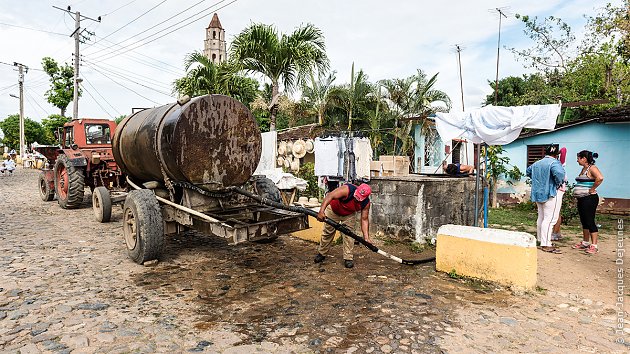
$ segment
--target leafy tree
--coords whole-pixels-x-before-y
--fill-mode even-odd
[[[42,60],[42,66],[44,70],[50,77],[51,87],[45,94],[48,102],[60,109],[60,115],[64,117],[68,104],[73,101],[74,90],[73,86],[74,74],[74,70],[69,64],[60,65],[53,59],[49,57],[44,57]],[[81,90],[79,90],[79,96],[81,96]]]
[[[238,69],[233,63],[227,62],[216,64],[200,52],[196,51],[187,55],[185,61],[185,69],[187,73],[185,77],[175,80],[174,85],[174,91],[181,95],[186,95],[193,97],[208,94],[223,94],[234,98],[249,106],[257,96],[259,83],[255,80],[238,74]]]
[[[123,119],[127,117],[126,115],[120,115],[120,116],[115,118],[114,120],[116,124],[120,124],[120,123]]]
[[[18,114],[14,114],[9,116],[2,121],[0,121],[0,129],[2,129],[4,136],[3,143],[9,147],[18,150],[20,141],[19,136],[19,121],[20,119]],[[25,142],[27,146],[34,142],[43,143],[47,143],[46,132],[41,124],[28,118],[24,118],[24,128]]]
[[[389,109],[395,116],[396,124],[393,133],[395,136],[395,142],[400,141],[401,145],[400,152],[403,154],[411,155],[415,146],[411,131],[414,123],[408,118],[418,118],[422,123],[427,116],[436,112],[446,112],[450,110],[451,106],[451,101],[447,94],[442,91],[434,89],[437,79],[438,73],[429,78],[422,70],[418,69],[416,74],[403,79],[382,80],[380,83],[385,90],[383,97],[388,105]],[[407,118],[399,128],[398,121]],[[394,146],[395,151],[398,146]]]
[[[55,134],[58,128],[63,126],[65,123],[70,122],[71,119],[60,115],[53,114],[46,118],[42,119],[42,125],[44,129],[45,133],[46,139],[45,143],[49,144],[56,142]]]
[[[289,92],[296,88],[315,67],[321,71],[328,69],[328,59],[325,52],[324,37],[321,30],[310,24],[297,28],[291,35],[279,34],[274,26],[262,24],[253,24],[234,38],[230,51],[230,58],[239,64],[242,69],[249,73],[258,73],[263,75],[271,81],[272,94],[270,103],[268,107],[269,113],[269,122],[270,130],[276,130],[276,118],[278,110],[278,102],[280,98],[280,84]]]
[[[313,110],[316,112],[318,119],[318,123],[323,126],[324,120],[325,112],[330,100],[330,93],[336,78],[334,71],[330,73],[326,73],[318,72],[317,80],[311,71],[310,76],[310,82],[306,83],[302,86],[302,101]]]
[[[486,172],[486,178],[490,186],[491,196],[491,207],[497,207],[497,190],[496,185],[501,176],[508,178],[508,183],[511,183],[510,180],[519,180],[524,175],[517,166],[513,166],[509,164],[510,160],[508,157],[500,155],[504,152],[502,146],[485,146],[483,153],[487,149],[488,162]],[[507,166],[511,166],[510,170]]]
[[[339,86],[335,86],[331,88],[329,93],[331,102],[335,105],[343,110],[347,115],[347,130],[352,130],[352,123],[362,109],[367,113],[366,107],[369,102],[375,102],[374,87],[375,86],[368,81],[368,77],[361,69],[355,76],[354,64],[353,62],[351,72],[350,83]]]

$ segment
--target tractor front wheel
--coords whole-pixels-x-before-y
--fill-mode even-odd
[[[79,208],[83,201],[85,184],[83,170],[72,165],[69,159],[66,155],[59,155],[55,163],[54,169],[55,189],[59,205],[65,209],[72,209]]]
[[[109,191],[106,187],[100,186],[94,189],[92,196],[92,200],[93,210],[97,221],[103,223],[109,222],[111,218],[112,206],[112,202],[110,196]]]
[[[41,172],[39,175],[38,181],[39,193],[42,200],[46,202],[51,201],[54,199],[55,192],[53,188],[51,188],[50,184],[51,183],[47,180],[45,172]]]
[[[128,256],[135,262],[139,264],[159,258],[163,250],[165,241],[163,220],[159,204],[153,192],[147,189],[130,191],[125,200],[123,211],[123,233],[127,249]]]

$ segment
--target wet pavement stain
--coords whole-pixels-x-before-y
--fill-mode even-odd
[[[488,301],[488,291],[496,303],[506,302],[509,295],[486,289],[482,291],[435,273],[433,264],[414,266],[401,265],[379,256],[364,248],[355,247],[355,268],[350,270],[343,267],[340,247],[333,248],[333,254],[321,264],[314,264],[312,260],[317,245],[284,235],[271,244],[254,244],[227,245],[223,240],[194,232],[188,232],[171,238],[162,263],[135,277],[136,286],[160,291],[169,296],[182,296],[182,300],[195,303],[196,312],[190,316],[196,329],[205,330],[220,327],[227,327],[243,335],[243,344],[252,344],[267,340],[281,344],[287,341],[304,343],[314,350],[345,350],[351,348],[382,351],[385,345],[385,351],[404,352],[413,350],[427,353],[440,352],[439,344],[448,328],[454,326],[452,310],[464,295],[469,301]]]

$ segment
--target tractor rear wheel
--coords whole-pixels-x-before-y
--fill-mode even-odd
[[[165,242],[163,221],[160,206],[154,194],[150,189],[132,190],[127,196],[124,204],[123,213],[123,233],[127,249],[128,256],[135,262],[139,264],[159,258],[164,247]]]
[[[103,223],[109,222],[111,218],[112,206],[112,202],[110,196],[109,191],[106,187],[100,186],[94,189],[92,196],[92,200],[93,210],[97,221]]]
[[[42,200],[48,202],[48,201],[52,201],[54,199],[55,193],[54,189],[50,187],[50,184],[46,177],[45,173],[43,172],[42,171],[39,175],[38,180],[39,193]]]
[[[59,205],[65,209],[72,209],[79,208],[83,201],[85,184],[83,170],[72,165],[69,159],[66,155],[59,155],[55,163],[54,169],[55,189]]]

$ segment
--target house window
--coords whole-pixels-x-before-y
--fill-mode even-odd
[[[216,31],[213,31],[213,39],[216,39]]]
[[[212,54],[212,61],[215,62],[216,60],[216,54]]]
[[[527,148],[527,167],[528,167],[538,160],[544,157],[545,155],[545,148],[550,145],[528,145]],[[559,147],[559,144],[555,146]]]

